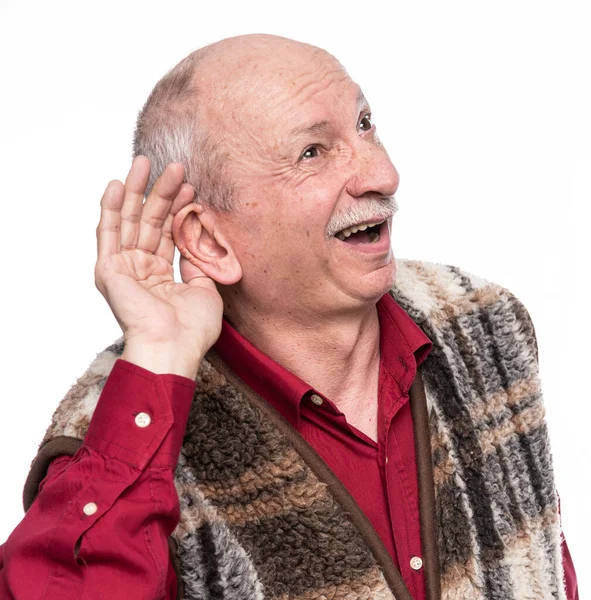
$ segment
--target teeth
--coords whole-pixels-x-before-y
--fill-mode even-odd
[[[358,225],[354,225],[341,231],[337,233],[335,237],[342,241],[358,231],[364,231],[370,227],[377,225],[381,225],[384,221],[376,222]],[[371,242],[373,243],[379,237],[379,233],[375,232],[371,232]]]

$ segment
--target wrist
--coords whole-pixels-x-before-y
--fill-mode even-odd
[[[173,374],[182,376],[195,380],[201,360],[205,354],[193,348],[189,348],[178,343],[151,343],[138,340],[127,340],[121,358],[156,374]]]

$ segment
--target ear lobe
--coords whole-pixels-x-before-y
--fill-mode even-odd
[[[173,240],[183,257],[213,280],[223,285],[231,285],[237,283],[242,277],[241,267],[230,243],[216,226],[216,221],[214,213],[195,203],[191,203],[179,210],[174,217],[172,227]]]

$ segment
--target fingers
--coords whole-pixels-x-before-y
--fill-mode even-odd
[[[174,256],[174,244],[172,236],[172,223],[174,215],[187,204],[193,201],[194,191],[191,185],[183,183],[184,169],[182,163],[171,163],[157,180],[147,200],[143,202],[150,172],[150,162],[145,156],[138,156],[134,160],[124,185],[119,181],[113,181],[109,183],[101,200],[101,216],[97,230],[98,259],[118,252],[138,248],[147,252],[155,253],[165,258],[172,264]]]
[[[172,264],[174,258],[175,246],[173,239],[172,228],[173,219],[177,212],[189,203],[193,202],[194,196],[194,188],[189,184],[186,183],[182,185],[180,190],[173,202],[162,229],[162,234],[159,245],[154,254],[161,256],[167,260]]]
[[[150,173],[150,161],[144,156],[137,156],[133,161],[128,175],[125,182],[125,195],[121,212],[121,235],[120,248],[126,250],[134,249],[138,242],[143,201]]]
[[[101,200],[101,214],[98,226],[96,231],[97,237],[97,251],[99,259],[105,258],[110,255],[117,253],[120,249],[121,208],[123,204],[125,191],[123,184],[119,181],[114,180],[108,184]]]
[[[184,173],[183,165],[179,163],[173,163],[168,165],[156,182],[149,196],[144,204],[139,221],[139,229],[137,243],[137,248],[152,253],[156,252],[161,242],[163,228],[166,222],[174,201],[181,189]]]

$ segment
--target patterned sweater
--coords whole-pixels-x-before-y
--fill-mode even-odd
[[[433,342],[433,349],[411,389],[419,484],[421,523],[427,597],[451,600],[565,600],[561,555],[559,516],[538,371],[534,329],[525,308],[507,290],[450,267],[411,261],[399,261],[394,297]],[[373,528],[354,500],[318,455],[280,415],[240,381],[212,351],[202,363],[197,380],[197,388],[175,477],[182,512],[171,547],[186,599],[239,600],[385,599],[411,600],[400,575]],[[61,402],[47,431],[26,490],[30,502],[52,448],[79,447],[110,369],[124,348],[120,341],[102,352]]]

